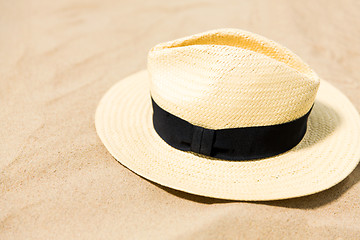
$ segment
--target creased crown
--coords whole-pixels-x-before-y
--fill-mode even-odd
[[[272,125],[292,121],[306,114],[310,109],[315,99],[319,83],[319,78],[307,64],[302,61],[299,57],[286,48],[268,39],[252,33],[235,29],[219,29],[156,45],[150,51],[148,57],[148,69],[150,77],[150,87],[151,95],[158,105],[167,111],[195,125],[212,129],[236,128],[243,127]]]

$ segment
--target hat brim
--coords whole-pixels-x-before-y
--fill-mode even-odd
[[[95,121],[97,133],[105,146],[115,159],[138,175],[164,186],[198,195],[224,199],[241,200],[273,200],[297,197],[312,194],[329,188],[340,182],[354,170],[360,159],[360,118],[358,112],[347,97],[329,83],[322,79],[313,109],[308,120],[308,129],[302,141],[294,148],[282,154],[270,158],[242,161],[221,160],[189,152],[178,150],[170,146],[159,137],[153,128],[152,119],[152,111],[147,70],[143,70],[120,81],[111,88],[104,96],[100,102],[96,112]]]

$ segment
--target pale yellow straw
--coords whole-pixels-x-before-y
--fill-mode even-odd
[[[289,198],[315,193],[333,186],[348,176],[358,163],[360,158],[360,119],[358,113],[351,103],[342,93],[327,82],[322,80],[319,88],[319,78],[301,59],[282,46],[260,36],[240,30],[228,29],[220,29],[157,45],[149,52],[148,71],[141,71],[122,80],[111,88],[105,95],[98,106],[95,121],[98,134],[110,153],[122,164],[134,172],[150,180],[172,188],[200,195],[225,199],[248,200],[269,200]],[[217,159],[175,149],[162,140],[153,129],[150,91],[156,102],[164,109],[194,124],[214,129],[250,126],[261,126],[287,122],[302,116],[315,104],[308,120],[308,129],[304,138],[296,147],[285,153],[270,158],[246,161],[231,161]]]

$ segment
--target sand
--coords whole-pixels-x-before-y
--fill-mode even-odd
[[[359,110],[360,106],[360,43],[360,4],[356,1],[287,1],[283,0],[265,1],[202,1],[198,0],[174,1],[83,1],[79,0],[51,1],[0,1],[0,232],[0,239],[283,239],[360,239],[360,167],[339,184],[328,190],[310,196],[287,200],[268,202],[232,202],[196,196],[162,187],[136,175],[113,159],[101,142],[96,133],[94,123],[95,109],[100,99],[107,89],[123,78],[146,67],[146,56],[149,49],[157,43],[216,28],[227,27],[240,28],[263,35],[288,47],[308,62],[321,78],[326,79],[345,93]]]

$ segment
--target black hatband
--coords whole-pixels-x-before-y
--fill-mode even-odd
[[[163,140],[171,146],[177,149],[185,151],[190,151],[219,159],[230,160],[247,160],[263,158],[274,156],[287,151],[296,146],[302,139],[305,134],[307,126],[307,120],[312,108],[303,116],[293,121],[275,125],[222,129],[214,130],[196,126],[166,111],[156,104],[152,98],[153,114],[153,124],[156,131]]]

